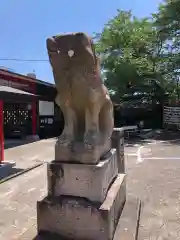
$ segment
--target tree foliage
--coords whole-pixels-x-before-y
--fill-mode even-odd
[[[116,100],[120,99],[125,94],[144,93],[155,94],[168,92],[172,94],[174,92],[178,93],[179,89],[178,81],[179,83],[179,69],[180,57],[179,53],[180,47],[180,26],[179,22],[180,10],[180,0],[169,1],[165,1],[163,5],[160,5],[158,13],[152,15],[151,19],[146,18],[140,19],[132,15],[131,11],[124,11],[118,10],[116,16],[107,23],[101,33],[96,34],[96,49],[101,59],[103,76],[108,87]]]
[[[180,63],[180,0],[167,0],[163,2],[165,3],[161,5],[160,5],[158,14],[154,14],[155,24],[156,27],[160,37],[164,42],[165,48],[165,54],[167,61],[166,67],[167,67],[170,76],[168,80],[169,87],[171,88],[172,95],[179,99],[180,91],[180,86],[179,81],[180,73],[179,69]]]

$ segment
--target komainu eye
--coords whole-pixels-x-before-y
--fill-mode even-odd
[[[73,50],[69,50],[68,53],[68,54],[70,58],[74,55],[74,51]]]

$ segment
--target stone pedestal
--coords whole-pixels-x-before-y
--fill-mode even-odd
[[[120,149],[124,147],[119,141],[123,138],[122,131],[116,130],[111,140],[113,148],[105,154],[103,158],[100,158],[98,162],[93,162],[92,164],[82,163],[82,157],[80,162],[69,162],[56,159],[48,164],[47,172],[48,176],[48,196],[41,201],[37,203],[37,217],[38,233],[48,232],[53,234],[57,234],[61,237],[76,240],[112,240],[126,200],[126,174],[125,176],[121,158]]]
[[[66,195],[69,196],[77,196],[85,198],[91,201],[98,202],[103,202],[106,196],[109,186],[118,173],[118,163],[116,153],[116,149],[112,149],[103,159],[99,161],[99,163],[95,165],[77,164],[73,164],[63,163],[55,161],[48,164],[48,191],[49,195],[56,196]]]
[[[124,132],[123,128],[114,128],[113,131],[111,139],[112,148],[115,148],[117,151],[118,167],[118,172],[121,173],[125,173],[125,169],[124,152]]]
[[[37,203],[38,223],[38,232],[48,231],[50,232],[59,234],[59,235],[68,239],[79,240],[112,240],[114,233],[126,199],[125,180],[125,174],[119,174],[116,178],[108,192],[106,197],[102,204],[98,205],[94,203],[83,198],[62,196],[60,197],[47,197],[42,201]]]

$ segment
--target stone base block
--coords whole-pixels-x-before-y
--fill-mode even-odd
[[[114,235],[115,230],[124,205],[126,198],[126,193],[125,174],[118,174],[118,175],[111,186],[103,203],[99,206],[85,199],[76,197],[48,197],[37,203],[37,218],[38,232],[39,234],[45,231],[58,234],[62,237],[69,239],[78,240],[112,240]]]
[[[116,149],[112,149],[97,165],[77,164],[73,164],[63,163],[55,161],[48,164],[48,195],[57,196],[63,195],[84,197],[94,202],[103,202],[106,196],[109,187],[113,180],[118,174],[118,163],[117,158]]]
[[[59,142],[59,140],[58,138],[55,144],[55,158],[54,156],[55,161],[70,162],[74,161],[73,160],[72,157],[73,149],[73,145],[70,145],[66,146],[66,145]]]
[[[91,148],[88,148],[85,144],[80,142],[72,143],[72,145],[70,146],[65,146],[59,143],[57,139],[57,141],[55,147],[55,161],[68,162],[72,163],[72,162],[88,164],[97,164],[100,158],[102,158],[111,148],[111,140],[109,140],[105,143],[96,145]]]
[[[137,240],[138,236],[139,228],[139,224],[141,213],[141,200],[130,196],[126,200],[123,210],[118,222],[113,239],[114,240]],[[18,238],[18,240],[68,240],[63,237],[61,237],[57,234],[44,231],[40,232],[42,233],[37,235],[37,233],[36,224],[32,224],[32,226],[31,226],[24,231],[22,231],[22,233]]]

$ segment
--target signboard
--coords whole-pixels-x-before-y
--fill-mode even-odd
[[[22,83],[15,81],[10,80],[0,79],[0,85],[2,86],[6,86],[22,90],[27,90],[29,89],[29,85],[28,83],[26,84],[27,83]]]
[[[39,101],[39,116],[54,116],[54,102],[44,101]]]
[[[169,107],[165,106],[164,109],[163,117],[164,119],[164,124],[175,125],[180,125],[180,107]]]

